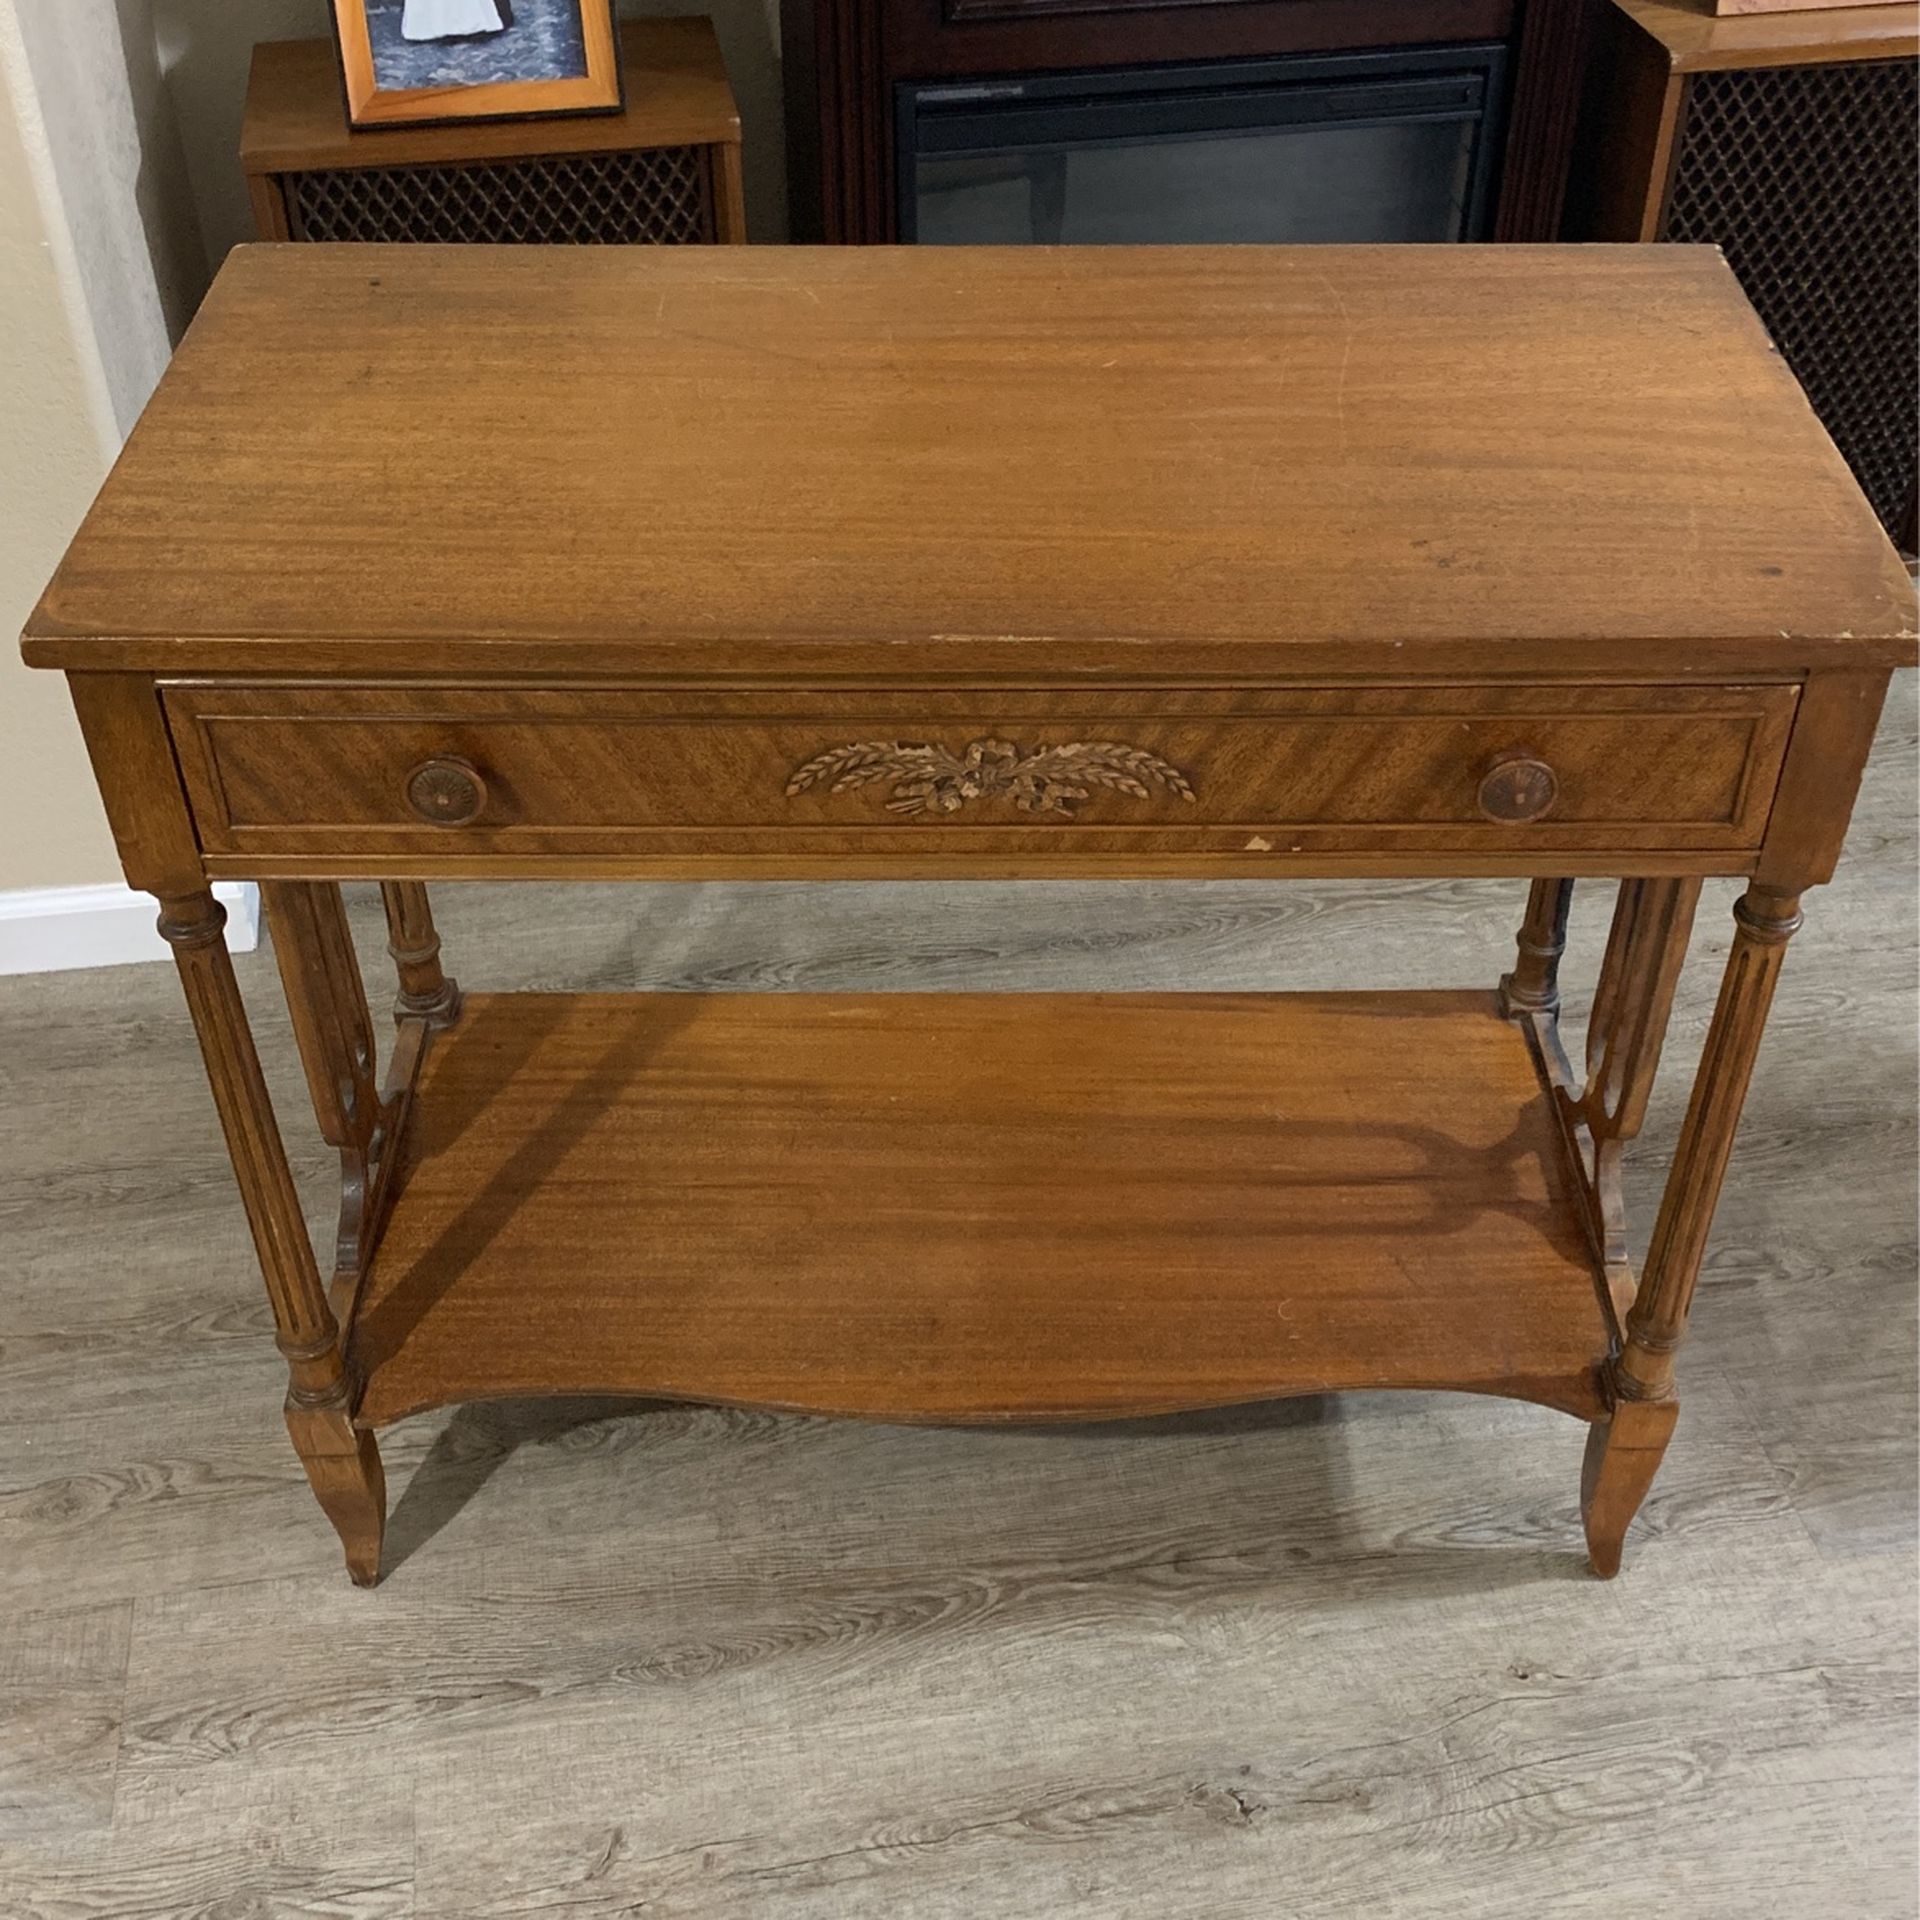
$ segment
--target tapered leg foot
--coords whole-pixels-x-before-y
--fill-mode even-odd
[[[370,1587],[378,1582],[386,1516],[386,1493],[383,1468],[374,1434],[354,1429],[345,1413],[331,1409],[305,1409],[288,1406],[286,1420],[316,1497],[341,1539],[349,1575],[357,1586]]]
[[[1583,1466],[1581,1492],[1582,1515],[1592,1571],[1601,1578],[1611,1578],[1619,1572],[1625,1536],[1656,1475],[1677,1419],[1678,1400],[1670,1398],[1650,1402],[1622,1401],[1616,1405],[1611,1420],[1594,1423],[1590,1429]]]

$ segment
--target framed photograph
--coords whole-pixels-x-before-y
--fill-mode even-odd
[[[332,0],[350,124],[357,129],[561,114],[617,112],[622,104],[622,85],[612,0]]]

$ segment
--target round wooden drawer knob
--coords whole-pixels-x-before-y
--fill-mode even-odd
[[[1529,754],[1518,753],[1500,758],[1486,772],[1479,787],[1478,803],[1485,816],[1502,823],[1524,823],[1539,819],[1550,810],[1558,794],[1558,780],[1551,767]]]
[[[404,786],[407,804],[420,819],[436,826],[457,827],[472,823],[485,809],[487,798],[486,786],[478,771],[466,760],[451,756],[432,758],[411,771]]]

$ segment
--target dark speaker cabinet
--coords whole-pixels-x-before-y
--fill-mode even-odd
[[[1920,45],[1911,8],[1881,5],[1815,12],[1718,17],[1660,0],[1615,0],[1596,34],[1569,195],[1569,238],[1718,244],[1892,536],[1913,550],[1920,353],[1920,97],[1915,64]]]

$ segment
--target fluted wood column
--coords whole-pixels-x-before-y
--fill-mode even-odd
[[[1583,1481],[1583,1508],[1594,1570],[1606,1576],[1617,1570],[1625,1533],[1655,1474],[1678,1413],[1673,1357],[1681,1342],[1787,942],[1802,924],[1799,896],[1754,885],[1735,903],[1735,936],[1636,1295],[1626,1318],[1623,1347],[1609,1371],[1614,1418],[1592,1429]]]
[[[441,944],[432,914],[426,887],[418,882],[383,882],[381,891],[389,929],[389,950],[401,981],[395,1009],[398,1018],[422,1018],[435,1030],[451,1026],[458,1017],[461,1001],[457,984],[445,975],[441,961]]]
[[[163,897],[159,928],[172,949],[203,1055],[275,1319],[277,1343],[289,1366],[286,1422],[314,1490],[341,1538],[351,1575],[361,1585],[376,1580],[385,1514],[384,1476],[373,1435],[354,1431],[350,1419],[352,1392],[340,1349],[339,1330],[319,1273],[223,935],[227,915],[210,891]]]
[[[1541,1012],[1556,1017],[1559,1011],[1558,966],[1565,947],[1566,929],[1574,882],[1563,878],[1533,880],[1517,944],[1515,969],[1501,979],[1500,987],[1502,1006],[1509,1017]]]
[[[1650,1401],[1672,1390],[1673,1355],[1681,1341],[1787,943],[1803,923],[1798,896],[1750,887],[1734,908],[1736,932],[1699,1069],[1626,1330],[1627,1340],[1616,1370],[1616,1384],[1624,1397]]]

